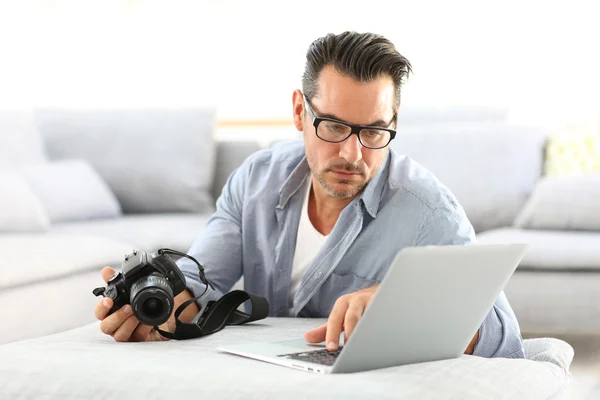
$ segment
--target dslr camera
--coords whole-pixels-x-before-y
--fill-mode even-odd
[[[114,304],[110,311],[109,315],[116,311],[125,305],[130,304],[134,314],[141,323],[152,326],[158,326],[166,322],[172,314],[174,306],[174,298],[186,288],[186,281],[183,274],[169,254],[181,256],[187,256],[182,253],[168,249],[161,249],[153,253],[136,250],[125,256],[121,271],[114,274],[107,282],[107,286],[93,289],[93,295],[107,297],[112,299]]]

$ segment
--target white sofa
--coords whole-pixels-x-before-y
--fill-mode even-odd
[[[77,207],[89,208],[100,195],[90,199],[86,187],[64,188],[72,194],[58,193],[59,203],[50,208],[53,221],[39,224],[38,230],[0,231],[0,319],[8,328],[0,331],[0,343],[41,336],[80,326],[93,321],[92,309],[97,300],[90,291],[102,283],[99,272],[104,265],[118,267],[123,256],[134,248],[149,250],[165,247],[186,251],[204,226],[222,186],[230,173],[247,156],[260,148],[258,139],[241,142],[214,141],[214,112],[206,109],[150,110],[38,110],[33,114],[0,113],[0,136],[6,140],[0,151],[0,170],[39,167],[26,178],[40,189],[40,196],[57,202],[50,179],[42,179],[45,166],[69,159],[83,159],[96,175],[87,170],[83,186],[99,178],[109,188],[103,192],[98,184],[95,189],[109,200],[112,194],[116,200],[111,207],[101,204],[89,210],[89,217]],[[408,109],[401,114],[399,132],[391,146],[397,151],[411,156],[433,171],[456,194],[476,229],[481,243],[520,241],[530,242],[531,248],[505,290],[524,331],[537,333],[600,332],[600,231],[533,230],[514,223],[540,180],[546,135],[538,129],[510,126],[503,110],[443,109],[423,111]],[[296,132],[289,132],[289,138],[298,137]]]

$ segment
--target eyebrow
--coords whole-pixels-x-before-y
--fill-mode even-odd
[[[390,125],[393,121],[393,117],[391,123],[390,121],[378,120],[373,122],[369,124],[352,124],[338,117],[333,114],[327,113],[323,113],[318,115],[319,117],[333,119],[347,124],[364,126],[373,127],[386,127]],[[313,112],[317,113],[316,112],[311,104],[309,102],[309,105],[313,111]]]
[[[384,127],[390,125],[389,121],[378,120],[374,122],[369,124],[353,124],[351,125],[356,125],[372,127]],[[328,118],[332,119],[349,124],[352,124],[340,118],[339,118],[332,114],[331,114],[326,113],[321,115],[322,118]]]

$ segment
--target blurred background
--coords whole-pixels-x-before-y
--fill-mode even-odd
[[[0,3],[0,28],[2,63],[0,107],[42,106],[96,107],[182,106],[215,105],[221,123],[244,120],[290,121],[291,90],[299,86],[306,49],[313,40],[328,33],[349,30],[378,32],[388,37],[413,64],[414,72],[404,90],[404,106],[431,105],[441,106],[472,105],[509,108],[511,120],[555,127],[569,123],[577,124],[596,121],[600,101],[599,59],[596,50],[599,31],[593,1],[520,1],[484,2],[465,0],[453,1],[301,1],[232,0],[196,1],[68,1],[64,0],[4,1]]]
[[[527,337],[548,335],[566,339],[575,347],[578,396],[600,396],[600,70],[598,13],[594,1],[326,1],[209,0],[205,1],[78,0],[0,1],[0,305],[0,319],[10,328],[1,333],[0,343],[53,333],[94,321],[92,288],[102,284],[98,273],[105,264],[118,268],[124,255],[134,248],[150,251],[167,246],[185,252],[204,227],[227,176],[251,153],[281,141],[301,138],[291,121],[291,94],[300,84],[307,48],[317,37],[349,30],[385,35],[412,64],[414,72],[404,86],[395,150],[416,159],[435,173],[457,196],[474,226],[480,243],[527,242],[531,248],[505,290]],[[40,316],[40,299],[54,306]]]

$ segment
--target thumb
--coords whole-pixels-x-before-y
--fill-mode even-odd
[[[326,336],[327,324],[325,324],[306,332],[304,336],[305,340],[310,343],[320,343],[326,340]]]
[[[115,272],[115,270],[109,267],[104,267],[101,272],[102,278],[106,283]]]

